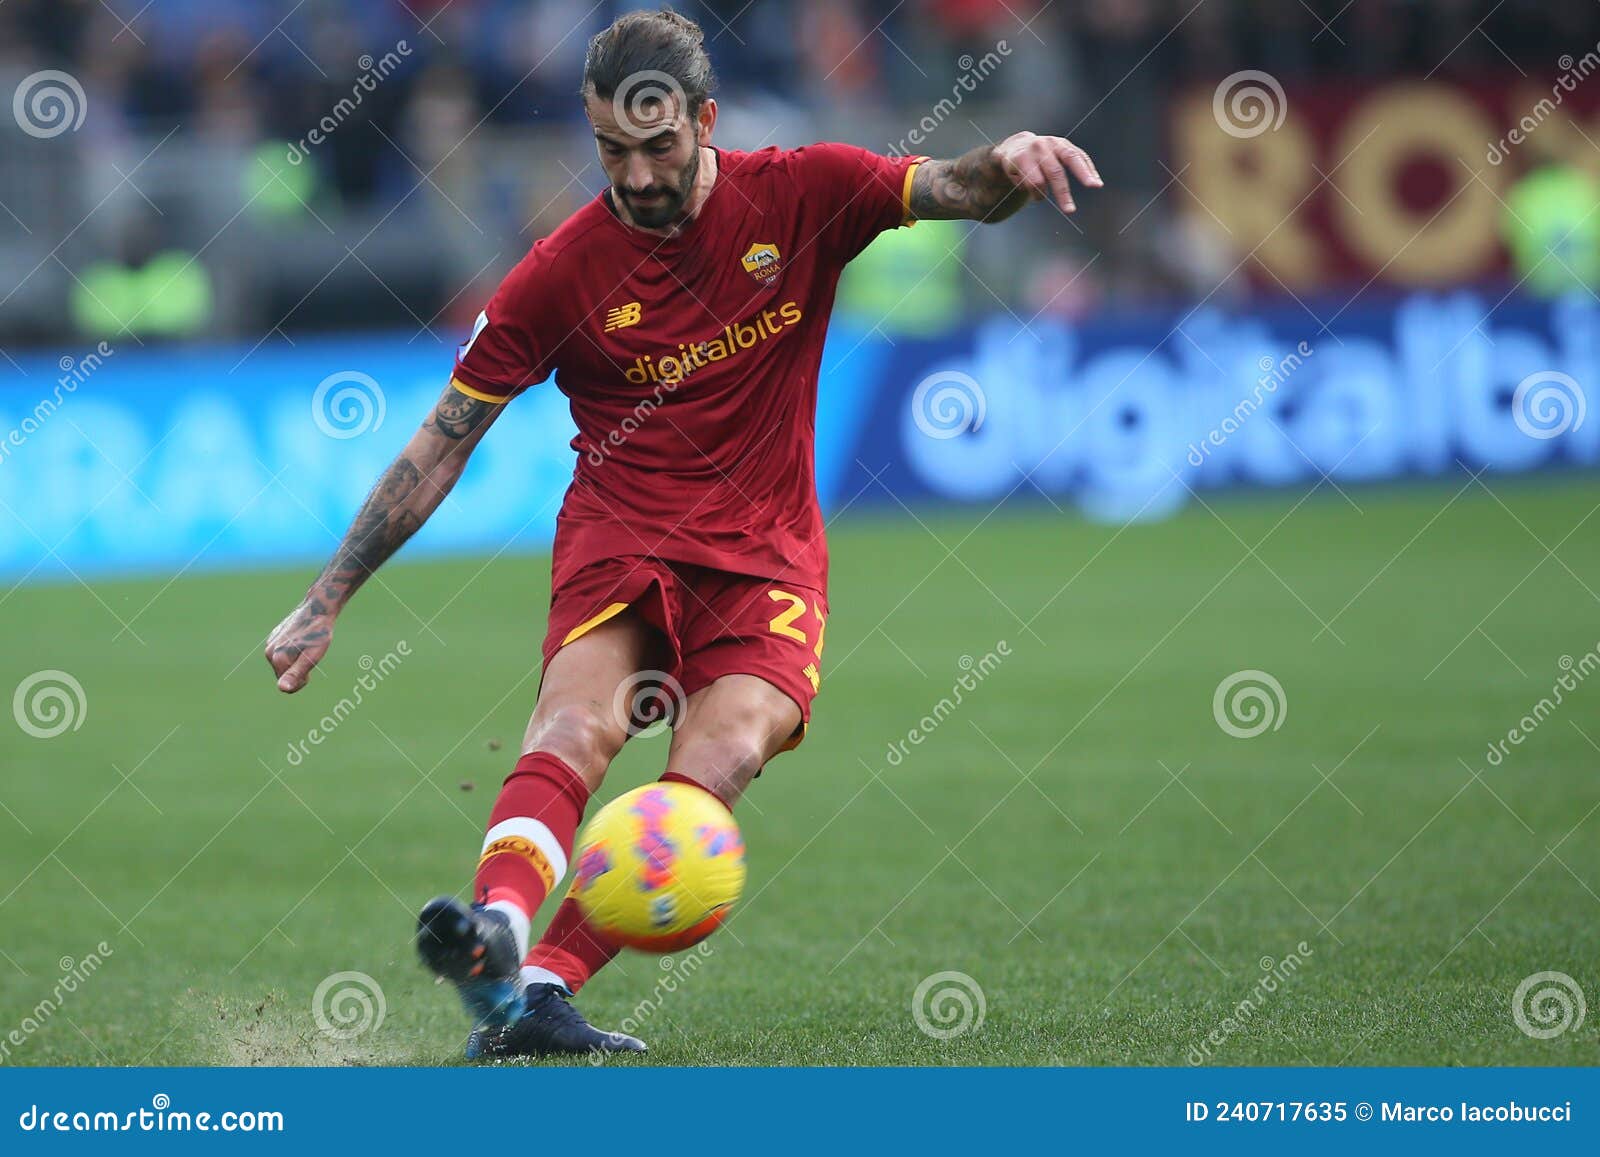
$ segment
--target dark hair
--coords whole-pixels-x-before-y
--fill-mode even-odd
[[[615,98],[619,89],[631,88],[630,79],[643,73],[665,75],[682,91],[686,104],[685,115],[693,119],[717,82],[703,42],[703,32],[697,23],[683,15],[665,8],[659,11],[637,11],[623,15],[589,41],[580,93],[586,99],[591,94],[605,101]],[[631,102],[657,93],[664,97],[670,90],[661,78],[637,81],[637,90],[623,93]]]

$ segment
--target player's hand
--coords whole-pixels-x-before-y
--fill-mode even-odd
[[[1092,160],[1086,152],[1065,138],[1039,135],[1025,131],[1012,135],[995,146],[995,154],[1008,178],[1019,188],[1026,190],[1031,198],[1051,200],[1063,213],[1072,213],[1076,209],[1068,174],[1087,187],[1100,188],[1103,182]]]
[[[322,603],[307,600],[290,613],[272,632],[265,646],[265,656],[277,677],[278,689],[286,693],[296,692],[306,685],[312,669],[327,652],[330,645],[335,617]]]

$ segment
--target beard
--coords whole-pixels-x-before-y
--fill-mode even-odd
[[[615,188],[614,192],[626,207],[635,224],[643,228],[654,229],[666,228],[681,219],[697,179],[700,163],[699,149],[697,146],[690,161],[680,173],[675,186],[655,185],[644,192],[652,197],[642,205],[636,198],[640,195],[621,188]]]

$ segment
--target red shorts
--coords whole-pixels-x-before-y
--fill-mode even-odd
[[[787,694],[799,707],[802,721],[783,751],[799,745],[809,721],[811,702],[819,689],[824,627],[828,609],[825,593],[805,586],[646,557],[632,555],[592,564],[552,592],[548,628],[542,649],[546,666],[560,648],[630,607],[661,633],[667,646],[660,673],[677,683],[660,702],[689,697],[726,674],[749,674],[760,678]]]

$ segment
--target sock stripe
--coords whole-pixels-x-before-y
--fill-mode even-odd
[[[498,854],[515,854],[528,861],[544,882],[548,894],[565,875],[568,867],[567,857],[559,841],[545,823],[531,817],[512,817],[494,824],[486,834],[478,866]]]

